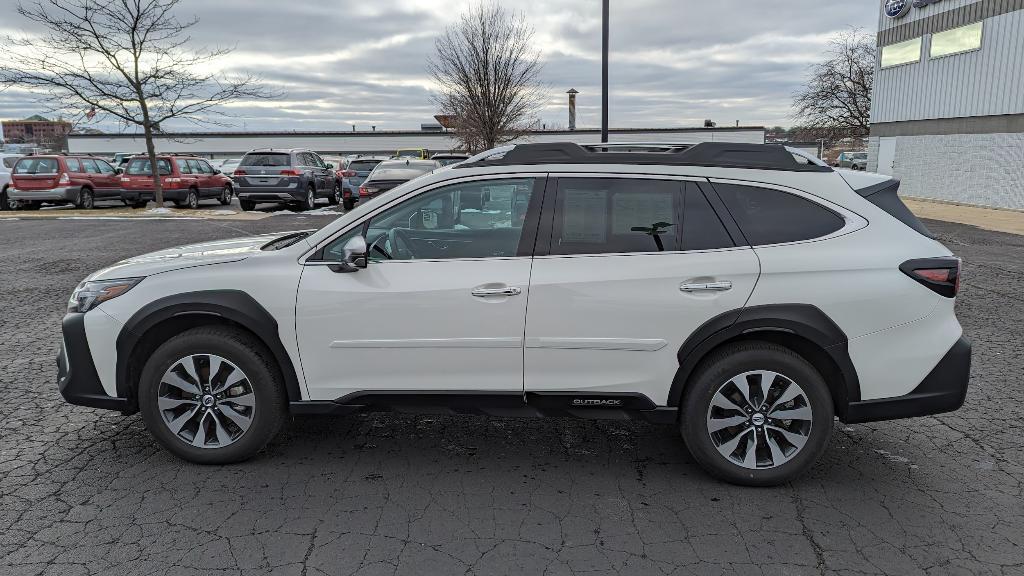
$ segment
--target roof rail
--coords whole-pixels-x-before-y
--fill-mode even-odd
[[[458,168],[489,166],[559,164],[611,164],[721,167],[804,172],[832,172],[831,167],[799,161],[782,145],[712,142],[704,142],[693,144],[661,144],[655,143],[591,144],[583,145],[565,142],[516,145],[503,153],[483,154],[453,167]]]

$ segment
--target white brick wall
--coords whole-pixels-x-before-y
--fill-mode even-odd
[[[1000,134],[978,134],[896,137],[894,176],[901,180],[900,195],[1003,208],[1024,209],[1024,133],[1004,133]],[[880,138],[869,138],[869,170],[876,171]]]

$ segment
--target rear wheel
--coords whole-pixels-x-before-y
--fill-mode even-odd
[[[342,192],[340,184],[336,184],[331,194],[328,198],[329,205],[337,205],[341,202]]]
[[[240,207],[242,211],[251,211],[255,209],[256,203],[252,201],[240,199],[239,200]]]
[[[312,185],[308,187],[306,196],[300,204],[300,210],[305,211],[313,210],[315,207],[315,198],[316,200],[315,189]]]
[[[77,208],[84,209],[94,209],[94,196],[91,190],[84,188],[80,190],[77,200],[75,204]]]
[[[834,410],[831,395],[823,379],[814,367],[794,352],[784,347],[764,342],[745,342],[725,347],[704,362],[692,380],[683,401],[681,431],[691,454],[711,475],[732,483],[751,486],[772,486],[791,481],[811,467],[827,447],[833,426]]]
[[[173,338],[157,349],[146,364],[141,376],[138,394],[140,411],[148,430],[169,451],[188,461],[205,464],[225,464],[250,459],[275,436],[284,421],[286,404],[283,383],[278,368],[268,360],[273,355],[258,340],[243,331],[221,327],[202,327],[187,331]]]
[[[221,205],[228,205],[231,203],[232,195],[232,190],[230,186],[225,186],[222,191],[220,196],[218,200]]]
[[[188,194],[185,200],[184,205],[189,209],[194,209],[198,208],[199,204],[199,198],[197,190],[193,188],[194,189],[189,189]]]
[[[343,202],[343,208],[347,211],[351,210],[353,209],[355,205],[355,201],[351,199],[344,199]]]
[[[16,210],[18,207],[18,201],[9,199],[7,194],[8,190],[5,186],[0,193],[0,211]]]
[[[132,208],[137,209],[145,208],[147,206],[147,202],[142,200],[135,202],[131,204]]]

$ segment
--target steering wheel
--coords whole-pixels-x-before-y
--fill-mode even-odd
[[[389,260],[394,259],[392,255],[379,244],[383,240],[387,240],[390,244],[392,236],[393,230],[387,234],[378,236],[371,245],[368,252],[373,252],[375,251],[379,253]]]

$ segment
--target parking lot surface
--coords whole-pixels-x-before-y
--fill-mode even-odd
[[[171,457],[145,432],[140,417],[70,406],[61,400],[54,381],[61,315],[74,285],[93,270],[128,256],[175,245],[260,232],[318,227],[331,218],[283,216],[256,221],[14,220],[0,223],[0,574],[360,574],[646,574],[994,574],[1024,574],[1024,282],[1024,237],[939,222],[927,223],[966,262],[958,315],[975,348],[972,381],[965,408],[953,414],[895,422],[835,427],[831,449],[811,473],[794,484],[772,489],[739,488],[713,481],[690,459],[675,429],[642,423],[363,414],[338,418],[296,418],[266,451],[248,463],[221,467],[192,465]]]

